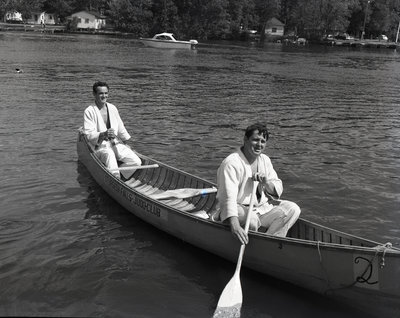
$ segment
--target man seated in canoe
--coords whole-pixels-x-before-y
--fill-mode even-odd
[[[105,165],[116,177],[120,178],[120,174],[117,161],[123,162],[122,166],[141,166],[141,160],[125,142],[131,138],[125,127],[117,109],[113,104],[107,102],[109,89],[108,83],[102,82],[95,82],[93,86],[93,92],[95,103],[87,107],[84,112],[84,132],[87,136],[89,141],[95,148],[95,152],[99,158]],[[132,171],[126,171],[126,176],[131,175]]]
[[[269,136],[267,128],[264,124],[254,124],[246,128],[242,147],[223,160],[217,172],[217,180],[218,188],[217,197],[218,201],[216,219],[229,224],[232,232],[243,244],[247,244],[248,240],[247,234],[242,227],[245,223],[252,192],[253,179],[259,181],[257,189],[257,199],[250,220],[250,230],[266,231],[267,234],[285,237],[289,229],[300,216],[300,207],[293,202],[285,200],[279,200],[283,190],[282,182],[278,177],[269,157],[263,153]]]

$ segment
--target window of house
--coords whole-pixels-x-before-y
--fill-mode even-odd
[[[87,24],[89,24],[89,19],[87,17],[85,20],[86,25]]]
[[[82,23],[82,19],[80,18],[78,18],[78,23]]]
[[[277,32],[277,28],[275,27],[276,28],[273,27],[272,29],[272,33],[276,33]]]

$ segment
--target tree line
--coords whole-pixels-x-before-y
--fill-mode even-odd
[[[244,30],[256,30],[263,35],[268,20],[275,17],[284,23],[286,32],[310,39],[316,39],[337,32],[345,32],[359,38],[365,29],[365,37],[375,37],[382,33],[395,40],[400,20],[400,0],[0,0],[0,13],[3,17],[6,12],[13,11],[20,12],[24,19],[28,19],[32,13],[45,11],[56,15],[61,23],[65,22],[66,18],[73,13],[83,10],[95,11],[104,15],[115,30],[132,33],[136,36],[149,36],[164,31],[173,32],[180,38],[215,39],[238,39]]]

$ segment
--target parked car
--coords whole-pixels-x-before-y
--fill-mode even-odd
[[[328,34],[325,38],[327,40],[334,40],[334,36],[332,34]]]
[[[304,45],[308,42],[307,41],[305,38],[298,38],[296,42],[296,43],[300,45]]]
[[[333,35],[332,34],[328,34],[326,35],[322,38],[321,39],[321,43],[325,44],[332,45],[335,43],[335,39]]]
[[[344,40],[348,40],[352,38],[348,35],[350,34],[344,33],[339,33],[334,36],[336,38],[334,39]]]
[[[384,41],[388,41],[388,37],[386,35],[382,34],[378,36],[378,39]]]

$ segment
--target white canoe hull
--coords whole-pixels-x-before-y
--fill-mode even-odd
[[[274,237],[256,232],[249,232],[250,240],[244,255],[243,265],[254,270],[334,298],[378,317],[400,317],[400,250],[383,246],[378,243],[360,238],[309,222],[300,218],[290,232],[291,237],[283,238]],[[199,218],[193,213],[183,211],[153,199],[112,176],[99,161],[88,146],[85,138],[80,134],[78,141],[78,150],[79,160],[84,164],[98,184],[112,197],[130,212],[161,230],[187,242],[236,263],[240,245],[226,226],[208,219]],[[140,156],[145,164],[159,163],[161,169],[156,171],[144,170],[137,177],[145,183],[152,184],[152,178],[161,179],[161,175],[173,175],[174,182],[182,187],[192,185],[194,180],[199,188],[215,186],[209,182],[160,163],[145,156]],[[207,202],[201,202],[203,209],[214,208]],[[215,200],[215,193],[211,199]]]

